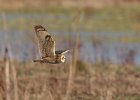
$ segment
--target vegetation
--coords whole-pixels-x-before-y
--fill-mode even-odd
[[[129,8],[125,8],[121,7],[117,9],[113,7],[108,7],[100,9],[94,9],[90,8],[86,9],[82,9],[82,8],[77,10],[71,9],[67,9],[59,7],[60,8],[56,7],[57,8],[51,8],[44,10],[46,11],[39,12],[37,11],[21,12],[20,13],[16,12],[6,13],[6,16],[15,16],[15,18],[11,19],[9,19],[7,18],[8,27],[14,29],[18,30],[22,20],[24,27],[22,27],[23,30],[27,30],[32,29],[28,26],[30,25],[31,26],[36,23],[38,23],[44,25],[47,23],[47,27],[51,30],[62,31],[68,31],[74,16],[76,16],[79,11],[81,11],[85,13],[83,20],[80,26],[82,30],[82,31],[97,32],[101,32],[103,31],[110,32],[114,31],[123,32],[129,31],[133,33],[137,33],[139,32],[140,20],[140,8],[136,7]],[[0,22],[0,27],[2,27],[2,19]],[[55,17],[50,17],[53,16]]]
[[[133,66],[123,65],[118,65],[110,64],[106,65],[98,64],[91,64],[79,62],[77,66],[78,68],[77,67],[76,73],[74,77],[74,82],[72,86],[72,92],[69,98],[69,100],[82,100],[80,99],[89,100],[94,100],[92,99],[99,100],[103,99],[106,100],[121,100],[119,99],[128,100],[139,100],[140,98],[140,92],[139,94],[140,88],[139,84],[140,82],[140,69]],[[52,95],[53,99],[54,100],[61,100],[65,98],[67,86],[68,78],[68,67],[68,63],[64,64],[56,65],[41,64],[29,62],[24,63],[26,64],[18,63],[15,64],[17,73],[18,93],[20,100],[37,100],[50,99]],[[14,92],[12,81],[11,80],[11,85],[10,94],[13,94]],[[4,66],[1,62],[1,68],[5,67]],[[13,98],[14,94],[9,97]],[[82,68],[79,67],[81,66]],[[1,74],[3,73],[2,71]]]
[[[139,5],[140,4],[138,0],[104,0],[104,3],[100,2],[100,7],[97,3],[98,0],[94,2],[90,2],[93,0],[87,0],[87,4],[85,5],[83,0],[75,0],[75,4],[73,7],[73,0],[68,0],[65,3],[64,0],[44,0],[40,1],[24,0],[0,0],[1,11],[0,30],[0,34],[2,43],[0,43],[0,51],[2,54],[0,62],[0,100],[140,100],[140,65],[136,65],[135,59],[137,56],[139,48],[124,46],[117,47],[113,48],[116,55],[111,55],[111,58],[107,57],[113,52],[109,52],[110,49],[106,44],[110,45],[117,42],[119,44],[127,44],[134,45],[135,43],[139,43],[140,10]],[[49,64],[33,63],[31,59],[37,58],[38,54],[37,48],[35,44],[35,40],[33,26],[36,24],[40,24],[46,27],[50,33],[51,32],[55,39],[58,43],[56,48],[68,48],[72,51],[66,56],[67,60],[66,63],[53,65]],[[113,63],[112,59],[114,60],[118,59],[118,63]],[[91,55],[95,55],[93,59],[89,59]],[[91,46],[83,47],[88,45],[89,41]],[[104,33],[103,35],[100,35],[100,31]]]

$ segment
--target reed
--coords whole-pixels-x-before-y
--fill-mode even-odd
[[[73,75],[73,70],[72,57],[72,52],[70,50],[69,61],[69,67],[68,80],[66,91],[66,95],[64,99],[65,100],[69,100],[69,96],[70,96],[72,90],[70,89],[72,89]],[[69,46],[71,49],[71,42],[72,44],[71,38],[72,40],[71,35],[71,33],[69,33],[69,37],[70,35],[69,40]]]
[[[64,100],[69,100],[72,92],[74,82],[74,78],[76,70],[77,60],[78,62],[79,48],[78,50],[79,46],[79,32],[80,26],[82,19],[83,15],[81,15],[81,12],[77,14],[80,14],[75,16],[74,17],[72,22],[72,26],[71,26],[72,28],[69,33],[69,47],[71,51],[70,50],[69,61],[69,70],[68,81],[67,86],[66,95]],[[71,32],[74,31],[76,32],[76,36],[75,41],[76,39],[75,43],[74,48],[73,50],[72,44],[74,39],[73,40]]]
[[[6,92],[6,100],[11,100],[11,92],[10,94],[11,90],[10,91],[11,87],[10,88],[11,84],[11,80],[10,82],[11,77],[10,77],[12,73],[12,77],[14,88],[14,100],[18,100],[18,87],[17,78],[16,69],[13,63],[13,57],[12,52],[10,52],[11,50],[10,43],[9,39],[10,40],[8,33],[8,29],[6,21],[6,14],[4,13],[2,14],[3,22],[3,29],[5,33],[4,32],[5,36],[5,46],[6,44],[5,49],[5,57],[6,55],[5,59],[6,57],[5,62],[5,77],[6,89],[5,94]]]
[[[3,22],[3,29],[5,33],[4,32],[5,36],[5,41],[6,39],[5,44],[6,42],[5,46],[6,44],[5,51],[5,57],[6,55],[5,59],[6,57],[5,62],[5,76],[6,90],[5,92],[6,96],[6,100],[11,100],[10,93],[10,83],[11,85],[10,80],[10,73],[9,75],[10,71],[10,62],[8,50],[8,38],[7,29],[8,31],[6,21],[6,16],[4,12],[2,15],[3,20],[2,18]]]

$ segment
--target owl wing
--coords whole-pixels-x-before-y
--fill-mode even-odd
[[[54,57],[55,53],[55,42],[51,35],[49,34],[45,28],[40,25],[37,25],[33,28],[35,28],[36,35],[38,40],[38,44],[39,50],[41,54],[42,58],[49,57]]]
[[[64,54],[68,52],[70,50],[59,50],[54,52],[56,53],[54,54]]]

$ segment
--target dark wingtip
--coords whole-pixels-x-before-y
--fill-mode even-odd
[[[39,25],[35,25],[34,28],[37,32],[38,29],[46,30],[43,26]]]
[[[34,27],[36,30],[40,28],[44,28],[40,25],[35,25]]]

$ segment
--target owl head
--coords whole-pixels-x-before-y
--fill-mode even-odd
[[[70,50],[58,50],[60,51],[55,51],[57,62],[64,63],[65,62],[66,58],[64,54],[68,52]]]
[[[65,55],[61,55],[60,60],[62,63],[65,62],[66,58],[65,60]]]
[[[59,63],[64,63],[66,59],[65,60],[65,55],[57,54],[56,57],[56,62]]]

